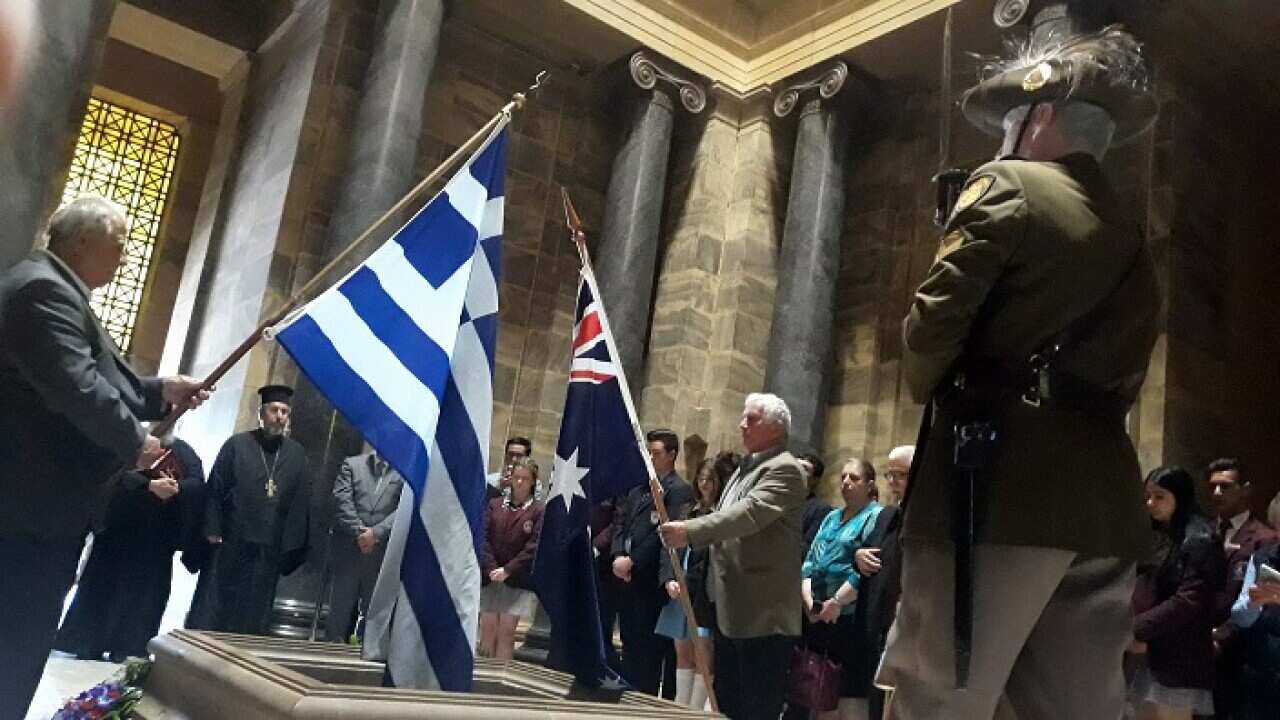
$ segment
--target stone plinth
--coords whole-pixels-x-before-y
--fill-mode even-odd
[[[360,660],[357,648],[338,645],[179,630],[153,640],[149,646],[156,663],[144,686],[145,698],[138,711],[143,720],[183,718],[187,720],[223,720],[227,718],[253,718],[257,720],[283,720],[296,718],[405,720],[423,718],[446,720],[613,718],[704,718],[710,715],[633,691],[614,695],[604,703],[573,686],[571,676],[524,663],[477,659],[474,692],[468,694],[382,688],[383,665]]]

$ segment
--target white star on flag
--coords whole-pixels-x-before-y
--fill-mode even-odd
[[[570,509],[574,496],[586,497],[580,480],[587,475],[590,469],[577,466],[578,451],[576,447],[568,459],[556,456],[554,460],[552,480],[553,486],[552,494],[563,499],[566,510]]]

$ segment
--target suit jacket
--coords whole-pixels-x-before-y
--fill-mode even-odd
[[[66,538],[84,534],[94,513],[104,501],[103,487],[115,472],[134,463],[146,435],[138,420],[161,419],[166,411],[159,378],[139,378],[124,361],[89,306],[89,290],[58,258],[44,250],[38,250],[0,275],[0,464],[7,468],[0,478],[0,534],[27,534],[49,538]],[[49,508],[58,508],[57,521],[50,521]]]
[[[801,526],[808,485],[794,456],[781,448],[750,456],[728,482],[714,512],[687,521],[689,541],[694,548],[711,546],[708,588],[711,602],[715,603],[717,624],[724,636],[740,639],[776,635],[798,636],[800,632]]]
[[[880,549],[881,570],[876,574],[862,577],[859,587],[859,593],[855,614],[855,622],[861,618],[865,618],[868,635],[876,644],[875,651],[879,652],[882,648],[885,637],[896,615],[896,606],[901,593],[901,561],[898,535],[901,523],[901,508],[897,506],[886,506],[878,515],[872,531],[863,547]]]
[[[647,481],[629,490],[615,516],[615,525],[612,541],[612,556],[629,555],[633,562],[631,586],[642,589],[634,592],[646,592],[656,597],[659,593],[665,598],[658,585],[660,562],[665,553],[657,530],[658,520],[654,499]],[[693,488],[674,471],[659,480],[664,490],[664,499],[669,515],[673,518],[684,517],[693,503]]]
[[[380,546],[384,546],[391,530],[403,485],[403,477],[393,468],[387,467],[380,486],[378,476],[375,470],[375,453],[368,453],[344,459],[333,487],[336,517],[336,531],[347,539],[344,546],[355,547],[354,539],[359,533],[361,527],[372,528]]]
[[[922,401],[931,396],[959,364],[974,370],[1022,364],[1085,314],[1105,301],[1107,309],[1100,320],[1061,350],[1053,367],[1131,404],[1143,383],[1156,336],[1161,301],[1154,266],[1139,229],[1132,224],[1092,156],[1080,154],[1049,162],[998,160],[976,170],[947,226],[938,256],[918,290],[904,323],[904,374],[913,396]],[[1019,387],[983,409],[1001,433],[994,463],[982,474],[978,541],[1062,549],[1096,557],[1148,558],[1153,547],[1137,456],[1122,421],[1047,402],[1036,408],[1021,401]],[[946,543],[950,538],[954,411],[945,401],[939,406],[906,512],[903,537]]]

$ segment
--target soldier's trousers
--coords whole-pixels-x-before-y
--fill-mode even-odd
[[[895,720],[992,720],[1000,703],[1021,720],[1079,720],[1083,718],[1119,718],[1123,712],[1126,688],[1122,668],[1123,653],[1132,636],[1130,601],[1135,580],[1135,565],[1130,561],[1113,558],[1087,558],[1068,551],[1045,548],[984,544],[975,547],[973,649],[968,689],[956,690],[953,641],[953,556],[950,544],[904,541],[901,603],[877,677],[877,684],[895,687],[889,716]]]

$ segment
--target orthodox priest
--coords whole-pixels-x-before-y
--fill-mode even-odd
[[[205,590],[212,593],[211,630],[263,635],[268,629],[278,577],[295,571],[305,558],[308,540],[308,503],[310,479],[305,452],[301,445],[287,436],[293,390],[286,385],[269,385],[260,389],[259,428],[232,436],[220,450],[209,474],[205,527],[208,542],[215,547],[211,579]]]

